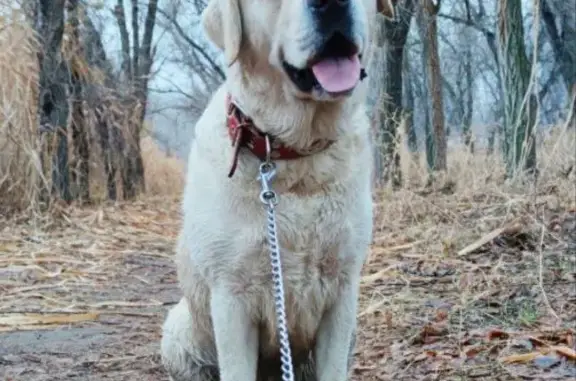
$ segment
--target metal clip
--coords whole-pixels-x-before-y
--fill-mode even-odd
[[[269,205],[275,205],[278,203],[276,194],[271,186],[272,181],[276,174],[276,169],[274,163],[269,163],[263,162],[260,166],[258,179],[260,180],[261,186],[260,199],[264,204]]]
[[[276,175],[276,168],[275,164],[271,160],[271,146],[268,135],[265,136],[266,146],[266,157],[265,161],[260,164],[258,180],[260,180],[261,184],[261,188],[260,197],[261,202],[271,207],[272,207],[278,203],[277,196],[271,186],[272,181]]]

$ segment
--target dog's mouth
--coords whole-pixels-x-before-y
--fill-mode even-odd
[[[361,57],[358,53],[358,46],[340,33],[336,33],[326,42],[318,54],[311,58],[305,68],[296,68],[283,60],[283,68],[291,80],[299,90],[305,93],[309,93],[316,89],[323,90],[333,96],[346,95],[352,92],[361,78],[362,69],[360,61]]]

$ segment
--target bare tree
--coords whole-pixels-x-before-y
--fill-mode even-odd
[[[475,56],[485,57],[485,59],[476,59],[474,63],[476,72],[481,80],[490,88],[493,101],[493,109],[490,111],[494,119],[498,121],[503,117],[503,89],[500,70],[499,69],[499,59],[498,46],[495,29],[496,29],[495,21],[489,14],[486,3],[494,3],[488,0],[477,0],[474,6],[469,0],[465,0],[462,4],[464,7],[464,16],[446,13],[439,13],[438,17],[466,27],[466,32],[463,37],[469,40],[471,30],[478,32],[483,38],[489,54],[487,54],[477,47],[472,53],[472,41],[466,42],[464,52],[459,49],[459,55],[464,54],[465,58],[464,62],[468,62],[468,54]],[[466,118],[472,117],[473,103],[472,93],[467,93],[464,95],[466,104],[468,104]],[[465,143],[467,131],[463,131]],[[466,73],[470,67],[464,67]],[[471,77],[466,76],[463,80],[467,80]],[[493,75],[496,81],[490,77]],[[463,123],[464,127],[468,123]],[[495,130],[488,133],[497,132]],[[490,78],[486,78],[488,74]]]
[[[64,13],[65,0],[39,0],[39,9],[35,23],[38,29],[42,45],[39,54],[39,108],[40,132],[46,137],[45,133],[56,134],[57,138],[57,145],[56,152],[53,156],[52,171],[52,192],[58,197],[66,201],[72,201],[69,174],[67,128],[69,107],[67,94],[68,72],[66,64],[62,56],[61,49],[64,30]]]
[[[385,41],[385,61],[383,67],[386,73],[380,77],[384,80],[383,90],[386,95],[383,99],[383,104],[381,109],[380,124],[381,137],[383,146],[384,166],[384,181],[391,180],[393,187],[401,187],[402,181],[400,162],[400,158],[397,145],[397,134],[398,126],[402,117],[403,85],[403,65],[404,51],[411,23],[414,7],[414,0],[403,0],[397,4],[397,15],[396,20],[385,20],[380,39]]]
[[[130,38],[126,21],[126,13],[123,0],[118,0],[114,10],[119,30],[122,53],[122,69],[124,77],[130,90],[130,97],[133,101],[133,117],[125,128],[126,145],[122,168],[122,181],[124,198],[131,199],[145,190],[144,169],[140,146],[140,136],[147,109],[148,95],[148,88],[153,60],[152,40],[156,23],[156,16],[158,8],[158,0],[148,0],[146,14],[143,27],[142,39],[140,41],[140,13],[138,0],[131,0],[132,32],[132,49],[130,49]]]
[[[431,107],[428,74],[427,69],[419,70],[419,68],[426,68],[429,48],[426,38],[426,27],[423,19],[423,14],[419,3],[415,16],[418,35],[418,40],[420,43],[421,51],[417,52],[415,61],[420,65],[412,65],[408,62],[408,69],[411,74],[410,79],[414,96],[415,106],[412,114],[413,122],[418,116],[422,126],[423,139],[425,151],[426,161],[428,169],[432,169],[434,165],[434,140],[431,126],[430,109]]]
[[[570,107],[576,110],[576,4],[572,1],[544,0],[539,1],[542,19],[559,67],[559,71],[564,83],[566,90],[569,95]],[[576,113],[572,111],[572,124],[576,129]]]
[[[192,124],[198,119],[205,109],[212,94],[225,79],[225,73],[219,59],[222,54],[199,34],[201,14],[205,6],[205,2],[173,0],[158,9],[159,19],[159,25],[163,26],[171,39],[171,53],[166,61],[175,65],[185,72],[188,80],[186,85],[172,82],[163,88],[150,89],[158,94],[176,95],[182,101],[176,102],[169,106],[172,110],[185,113],[189,118]],[[187,126],[185,140],[193,133]]]
[[[472,66],[473,66],[472,57],[472,40],[469,28],[468,26],[463,30],[462,37],[461,46],[464,46],[464,56],[463,63],[464,69],[462,75],[464,77],[464,81],[459,81],[459,85],[465,82],[465,87],[459,89],[465,102],[462,124],[462,134],[465,144],[471,152],[474,152],[474,145],[472,139],[472,121],[474,102],[473,91],[474,93],[474,80]],[[469,0],[465,0],[465,6],[466,18],[470,23],[472,19],[471,9]]]
[[[521,0],[498,0],[498,34],[500,58],[500,63],[505,95],[504,154],[506,159],[508,176],[513,176],[519,169],[534,173],[536,169],[536,152],[534,130],[536,115],[536,98],[529,93],[530,71],[531,66],[525,51],[524,38],[524,30],[522,17]]]
[[[75,164],[71,174],[72,183],[75,187],[75,198],[83,202],[90,201],[89,180],[90,170],[89,161],[90,157],[88,139],[88,127],[85,119],[84,110],[83,84],[84,80],[83,72],[87,71],[87,63],[82,59],[84,55],[80,39],[79,28],[81,16],[81,10],[79,6],[79,0],[67,0],[68,25],[70,26],[69,39],[70,51],[72,59],[70,63],[71,77],[70,91],[71,95],[71,122]]]
[[[102,80],[97,82],[84,83],[84,98],[90,106],[87,111],[93,113],[94,127],[102,153],[102,158],[106,180],[107,196],[110,200],[117,200],[116,174],[120,165],[121,154],[124,149],[124,142],[122,131],[124,120],[123,110],[117,110],[116,104],[122,104],[123,96],[117,91],[118,81],[114,74],[112,66],[106,54],[100,33],[89,16],[85,15],[82,21],[83,26],[82,43],[82,52],[86,62],[92,70],[97,71],[101,74]]]
[[[437,16],[441,6],[441,1],[439,0],[436,3],[432,0],[421,0],[419,12],[421,13],[420,20],[423,26],[425,32],[422,37],[426,40],[423,42],[426,47],[426,64],[427,76],[430,94],[431,108],[432,113],[431,118],[433,130],[433,161],[431,170],[446,170],[447,166],[447,161],[445,123],[442,84],[442,76],[440,66],[438,43]]]
[[[414,118],[415,100],[412,79],[413,74],[410,68],[407,51],[404,51],[403,68],[403,85],[404,89],[403,91],[404,103],[403,101],[405,134],[407,139],[408,148],[415,157],[418,150],[418,143],[416,131],[414,123]],[[412,158],[416,161],[416,157]]]

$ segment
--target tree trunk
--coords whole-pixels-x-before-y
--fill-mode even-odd
[[[124,199],[131,199],[136,197],[138,193],[145,192],[145,178],[143,162],[140,146],[140,135],[146,115],[148,99],[148,84],[153,61],[152,41],[158,8],[158,0],[148,0],[148,4],[141,44],[139,40],[138,7],[136,0],[132,1],[132,31],[133,49],[130,57],[129,36],[126,24],[125,11],[122,0],[118,0],[115,10],[115,14],[121,37],[121,46],[123,54],[123,67],[127,77],[130,81],[132,109],[135,113],[128,124],[126,134],[126,149],[122,167],[122,175],[124,195]]]
[[[554,5],[550,0],[539,0],[543,23],[549,37],[556,61],[559,66],[559,70],[569,96],[572,90],[572,86],[576,85],[576,15],[573,14],[576,12],[576,7],[573,2],[567,1],[562,1],[562,3],[554,4],[560,9],[554,10]],[[558,28],[557,25],[561,27],[561,32]]]
[[[420,101],[423,105],[424,121],[424,139],[426,159],[427,166],[429,171],[433,170],[435,166],[435,155],[436,147],[432,132],[431,123],[430,110],[432,106],[429,84],[429,74],[427,70],[423,70],[422,74],[423,78],[420,88],[421,88],[420,94],[418,94]],[[422,67],[426,67],[429,54],[429,45],[427,37],[427,29],[423,11],[420,5],[416,14],[417,20],[418,31],[422,44],[422,48],[421,63]]]
[[[413,156],[417,156],[418,148],[417,136],[414,124],[414,106],[415,102],[414,97],[414,92],[412,86],[412,82],[410,68],[408,64],[407,55],[405,50],[404,65],[404,72],[403,76],[404,80],[404,97],[405,101],[404,104],[405,126],[405,133],[409,150]]]
[[[380,105],[384,96],[383,91],[385,70],[383,69],[385,61],[385,53],[383,47],[385,43],[384,22],[378,19],[376,27],[376,38],[374,55],[367,69],[368,91],[366,102],[368,114],[371,122],[371,132],[374,167],[374,176],[373,181],[375,187],[380,187],[384,181],[384,172],[381,148],[381,127],[382,111]]]
[[[64,8],[65,0],[40,0],[39,28],[42,39],[42,50],[39,56],[39,98],[40,132],[44,133],[49,132],[58,134],[57,150],[52,160],[52,194],[68,202],[72,199],[70,188],[67,132],[68,114],[69,108],[66,89],[67,77],[67,68],[61,54],[61,47],[64,29]]]
[[[569,102],[569,112],[568,116],[569,120],[568,122],[571,127],[575,130],[576,130],[576,82],[572,87],[571,94]]]
[[[385,60],[384,91],[387,96],[382,105],[383,114],[381,118],[381,124],[385,172],[384,181],[391,180],[393,187],[397,188],[402,185],[402,177],[400,163],[400,157],[398,149],[397,134],[398,127],[401,121],[402,111],[403,65],[404,49],[410,27],[414,5],[412,0],[406,0],[398,9],[397,21],[386,20],[384,24],[385,42]]]
[[[428,48],[427,64],[426,67],[428,73],[429,87],[432,104],[432,121],[434,144],[435,145],[433,170],[446,170],[447,166],[446,138],[442,86],[442,79],[440,67],[440,62],[438,46],[437,23],[437,14],[441,4],[440,0],[436,4],[431,0],[422,0],[423,16],[423,20],[425,23]]]
[[[69,23],[71,28],[71,39],[75,57],[72,59],[71,76],[72,81],[71,85],[72,101],[72,135],[76,164],[74,169],[71,173],[72,181],[76,188],[76,197],[81,203],[90,201],[89,177],[90,173],[89,162],[90,156],[89,151],[88,136],[83,107],[83,80],[81,72],[83,68],[77,63],[76,57],[84,57],[83,50],[81,46],[79,35],[79,13],[78,0],[68,0]]]
[[[464,141],[465,145],[471,153],[474,153],[474,143],[472,139],[472,123],[474,102],[473,101],[474,83],[472,75],[472,54],[470,45],[466,46],[464,61],[464,72],[466,83],[466,88],[464,89],[466,102],[464,112],[462,123]]]
[[[487,150],[488,155],[493,155],[495,148],[496,134],[497,136],[498,127],[496,126],[489,127],[487,142],[488,147]]]
[[[90,84],[84,88],[89,105],[93,105],[96,122],[96,130],[102,155],[107,187],[107,197],[111,200],[118,200],[116,180],[118,159],[121,155],[121,134],[116,123],[124,124],[117,115],[116,109],[112,107],[113,103],[123,99],[113,89],[118,85],[114,78],[112,67],[106,56],[101,36],[89,17],[85,15],[83,24],[85,33],[83,49],[87,62],[92,66],[100,70],[104,75],[104,84]]]
[[[465,146],[467,146],[470,152],[474,154],[474,142],[472,139],[472,129],[473,109],[474,105],[473,98],[475,88],[474,87],[475,82],[473,77],[472,64],[473,66],[472,46],[473,42],[472,39],[472,35],[470,32],[470,27],[466,27],[463,32],[465,50],[464,69],[464,74],[466,82],[466,88],[464,89],[466,106],[465,107],[462,124],[463,124],[463,133]],[[472,14],[469,0],[465,0],[465,6],[466,18],[468,22],[472,22]]]
[[[140,126],[134,121],[130,121],[128,126],[129,134],[125,140],[125,149],[123,157],[122,174],[122,182],[124,199],[129,200],[136,198],[137,195],[145,191],[144,186],[144,172],[143,163],[140,146]]]
[[[530,63],[526,55],[524,43],[524,32],[520,0],[499,0],[498,7],[498,31],[500,58],[500,69],[502,74],[505,96],[504,151],[507,168],[507,176],[514,176],[519,170],[534,174],[536,170],[536,151],[534,130],[537,104],[534,96],[527,93],[529,89],[530,73]]]
[[[100,141],[100,146],[101,146],[107,185],[107,197],[111,200],[117,200],[117,196],[116,177],[117,169],[115,161],[115,156],[119,156],[120,152],[116,152],[114,155],[112,142],[111,131],[116,128],[110,124],[110,117],[106,115],[107,111],[108,111],[104,103],[97,106],[95,112],[97,124],[97,130]]]

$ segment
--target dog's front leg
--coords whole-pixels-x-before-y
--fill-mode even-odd
[[[258,329],[252,320],[247,307],[240,298],[234,295],[224,287],[219,287],[211,292],[211,313],[215,338],[220,376],[220,381],[255,381],[257,374],[258,346]]]
[[[356,315],[358,291],[358,282],[354,281],[344,286],[341,293],[334,304],[325,314],[320,324],[315,352],[317,377],[318,381],[343,381],[347,380],[348,374],[348,359],[350,351],[350,346],[356,326]]]

